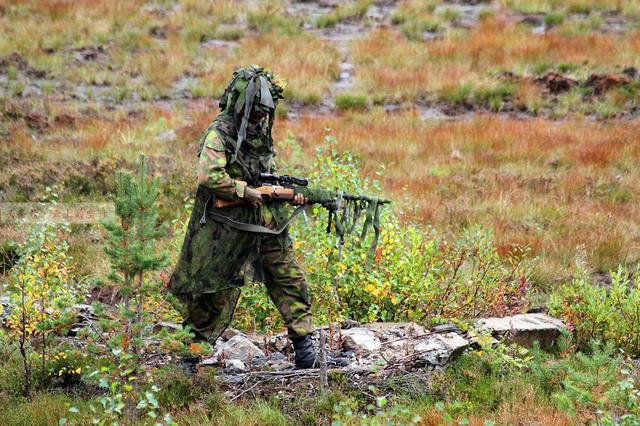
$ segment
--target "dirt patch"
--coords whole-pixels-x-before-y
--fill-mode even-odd
[[[627,84],[631,82],[630,77],[617,75],[610,73],[604,74],[591,74],[585,83],[586,86],[593,88],[594,94],[599,95],[603,94],[613,88],[622,86]]]
[[[574,87],[578,85],[578,81],[574,79],[564,76],[556,72],[549,72],[543,76],[535,79],[536,82],[543,85],[548,89],[550,93],[554,94],[558,94],[569,90]]]

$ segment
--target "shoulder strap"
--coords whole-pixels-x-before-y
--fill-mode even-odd
[[[237,221],[218,213],[211,211],[207,213],[207,207],[211,201],[215,201],[215,196],[210,195],[205,205],[204,211],[200,221],[201,224],[205,224],[207,216],[218,222],[223,223],[233,228],[241,231],[262,234],[277,235],[281,234],[295,219],[299,215],[309,208],[310,204],[307,204],[297,207],[281,227],[276,230],[270,229],[261,225],[251,224]]]

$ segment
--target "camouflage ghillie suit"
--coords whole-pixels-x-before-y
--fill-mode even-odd
[[[248,187],[257,187],[259,174],[263,172],[274,172],[274,153],[271,132],[276,104],[282,90],[276,83],[272,75],[254,67],[236,72],[220,103],[222,112],[205,131],[200,141],[197,194],[180,257],[169,284],[170,291],[182,302],[186,325],[190,325],[198,338],[214,343],[230,322],[243,284],[253,281],[264,281],[270,297],[282,315],[291,338],[300,338],[312,332],[310,308],[304,275],[294,258],[291,239],[286,229],[278,235],[243,231],[219,220],[221,215],[236,222],[262,226],[274,230],[284,225],[288,215],[283,202],[274,202],[255,208],[246,203],[221,209],[215,207],[215,198],[231,199],[244,198]],[[261,110],[266,117],[254,128],[247,122],[250,110]]]

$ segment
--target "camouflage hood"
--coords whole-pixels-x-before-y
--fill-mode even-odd
[[[271,134],[275,113],[275,109],[279,100],[283,98],[283,83],[276,78],[273,73],[253,64],[251,67],[243,68],[235,71],[230,82],[221,98],[219,106],[223,112],[234,117],[237,130],[236,151],[231,158],[232,162],[236,161],[238,152],[246,138],[249,119],[252,110],[257,110],[268,114],[268,126],[267,131],[269,143],[273,143]]]

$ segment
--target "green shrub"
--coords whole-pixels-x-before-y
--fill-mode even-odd
[[[23,396],[30,397],[35,373],[39,369],[39,382],[43,384],[47,381],[54,345],[54,337],[65,334],[74,319],[71,309],[77,298],[78,288],[72,277],[70,259],[68,255],[68,243],[59,235],[64,231],[68,231],[67,226],[58,226],[47,223],[39,227],[34,227],[27,239],[18,249],[20,256],[3,288],[9,297],[10,305],[14,307],[2,325],[6,332],[6,343],[15,345],[20,351],[23,367]]]
[[[638,283],[640,279],[640,273],[630,271],[621,267],[616,271],[610,273],[612,281],[610,287],[595,283],[587,273],[582,272],[571,282],[562,286],[550,296],[549,309],[551,314],[562,317],[573,331],[577,344],[582,347],[587,347],[592,340],[608,341],[613,342],[631,356],[640,356],[640,335],[637,331],[640,327],[640,318],[637,314],[640,310],[640,287]]]
[[[565,363],[565,375],[560,388],[553,396],[562,410],[567,412],[574,417],[579,413],[583,415],[587,413],[590,417],[596,420],[596,424],[601,424],[601,413],[615,404],[606,391],[613,388],[620,379],[618,370],[622,362],[611,344],[601,347],[592,341],[589,355],[578,351],[570,361]]]
[[[379,240],[372,267],[366,268],[372,234],[362,240],[356,235],[348,235],[344,246],[339,250],[335,236],[326,234],[327,211],[315,205],[305,226],[301,220],[292,226],[292,233],[297,254],[305,260],[306,273],[310,289],[314,317],[320,322],[333,321],[348,317],[360,322],[409,320],[425,322],[456,318],[471,318],[483,315],[501,315],[522,310],[526,304],[525,295],[532,268],[526,249],[514,249],[511,257],[501,258],[493,246],[492,232],[476,227],[469,228],[462,237],[454,241],[448,241],[434,232],[426,234],[418,225],[402,224],[391,208],[384,208]],[[351,193],[376,194],[379,190],[377,182],[359,177],[359,165],[351,154],[326,153],[320,149],[309,177],[313,185],[344,190]],[[257,317],[278,318],[260,286],[259,290],[248,289],[249,298],[242,297],[236,319],[250,325]]]
[[[482,345],[482,350],[464,354],[444,371],[434,373],[431,379],[432,397],[438,410],[459,416],[484,414],[489,417],[501,411],[501,407],[511,407],[520,403],[523,398],[532,398],[527,404],[533,404],[538,408],[545,407],[565,413],[578,424],[635,425],[639,415],[638,392],[630,371],[612,345],[604,345],[591,341],[586,351],[576,352],[569,335],[561,338],[553,352],[542,351],[537,344],[530,351],[516,345],[508,346],[499,343],[494,346]],[[611,419],[619,419],[626,415],[625,422],[616,423]]]

